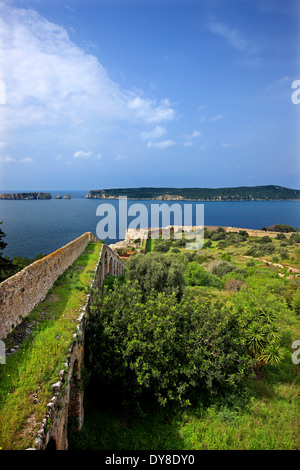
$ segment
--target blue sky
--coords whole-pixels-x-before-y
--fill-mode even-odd
[[[299,189],[300,105],[292,102],[292,83],[300,78],[300,4],[297,0],[9,0],[0,0],[0,80],[2,85],[2,102],[0,98],[0,191],[16,190],[71,189],[85,190],[105,188],[150,186],[187,187],[226,187],[230,186],[276,184]]]

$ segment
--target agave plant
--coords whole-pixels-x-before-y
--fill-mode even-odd
[[[277,364],[281,362],[284,358],[284,349],[280,347],[280,345],[272,343],[269,343],[263,351],[258,358],[259,362],[263,364]]]

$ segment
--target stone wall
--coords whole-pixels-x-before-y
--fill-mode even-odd
[[[0,283],[0,339],[4,338],[12,331],[14,327],[21,323],[24,318],[44,299],[47,293],[57,279],[84,251],[87,245],[91,241],[99,241],[92,233],[88,232],[71,242],[56,251],[33,263],[13,276]]]
[[[77,332],[70,347],[68,357],[65,363],[67,367],[67,372],[61,371],[56,383],[52,384],[53,392],[53,396],[47,407],[46,413],[41,423],[41,427],[37,434],[35,450],[68,450],[68,426],[70,422],[69,418],[73,417],[76,424],[76,429],[80,430],[84,420],[84,410],[83,406],[84,388],[82,384],[81,372],[84,364],[84,349],[85,333],[88,322],[89,312],[90,306],[93,300],[93,293],[101,291],[104,279],[108,274],[115,275],[123,274],[124,270],[124,263],[114,251],[108,246],[103,244],[101,250],[99,260],[94,273],[93,281],[91,285],[91,292],[87,297],[87,301],[78,318]]]

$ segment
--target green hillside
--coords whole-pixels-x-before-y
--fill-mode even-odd
[[[229,188],[159,188],[150,187],[130,188],[103,189],[97,190],[92,190],[87,194],[86,198],[117,198],[120,196],[127,196],[128,199],[153,199],[176,200],[265,200],[277,200],[300,199],[300,190],[292,189],[274,185],[258,186],[249,187],[245,186]]]

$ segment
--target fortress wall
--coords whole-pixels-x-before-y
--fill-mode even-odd
[[[40,450],[49,449],[51,446],[57,450],[68,450],[68,423],[71,416],[76,419],[75,431],[81,429],[84,419],[84,409],[83,405],[84,391],[81,374],[84,363],[84,348],[85,336],[91,304],[93,300],[94,292],[101,292],[104,278],[109,274],[116,276],[124,273],[124,263],[114,251],[108,246],[103,243],[101,250],[98,263],[96,268],[91,286],[91,291],[87,296],[86,303],[82,310],[77,322],[77,332],[70,347],[68,357],[66,360],[67,372],[61,371],[60,375],[57,383],[53,384],[54,394],[42,423],[41,427],[37,434],[35,449]]]
[[[139,229],[128,229],[126,233],[126,240],[130,240],[139,238],[144,239],[152,236],[152,238],[158,237],[158,235],[163,233],[168,235],[170,229],[176,231],[184,229],[189,232],[190,231],[195,231],[196,227],[194,226],[185,226],[187,227],[179,226],[165,226],[167,227],[153,228],[149,229],[145,228]],[[240,230],[246,231],[250,236],[256,236],[260,237],[264,236],[268,236],[271,238],[276,238],[279,232],[269,231],[265,231],[256,229],[240,228],[235,227],[223,226],[222,228],[227,232],[237,232]],[[204,226],[211,231],[216,231],[219,226]],[[291,235],[291,233],[283,233],[288,239]]]
[[[4,339],[13,329],[16,326],[44,299],[48,291],[57,279],[84,251],[90,241],[96,242],[100,241],[91,233],[87,232],[56,251],[33,263],[13,276],[0,283],[0,339]]]

